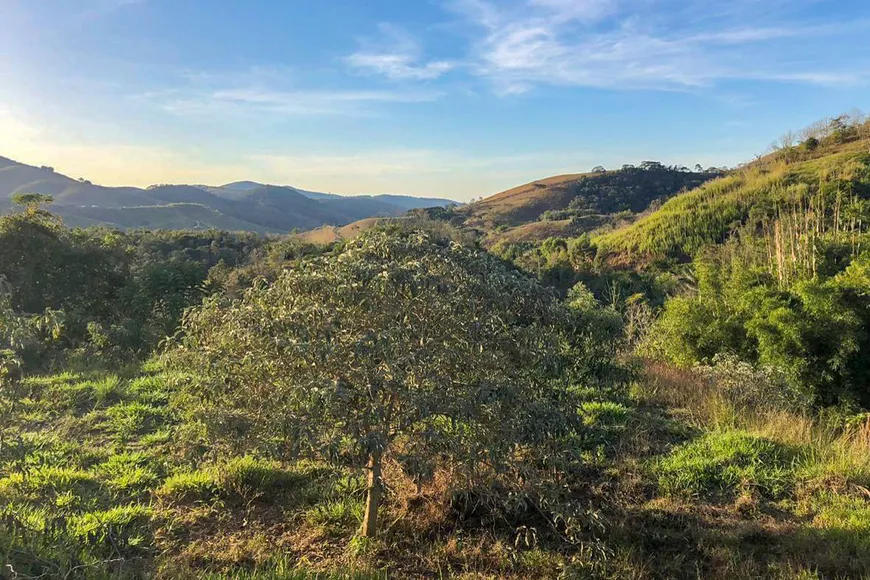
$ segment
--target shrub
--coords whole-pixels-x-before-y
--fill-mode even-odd
[[[582,427],[561,376],[576,368],[576,374],[596,372],[580,358],[586,351],[572,341],[575,320],[550,291],[478,249],[433,239],[423,232],[395,234],[372,232],[346,243],[341,252],[288,269],[272,284],[257,284],[235,303],[216,297],[185,313],[183,339],[173,354],[175,362],[196,377],[179,398],[188,415],[207,427],[207,434],[227,449],[247,449],[278,458],[301,456],[369,470],[368,506],[363,533],[370,536],[377,531],[377,513],[383,489],[381,474],[383,463],[399,452],[420,469],[413,476],[426,477],[436,459],[473,474],[484,457],[488,468],[508,471],[517,466],[518,447],[526,457],[538,452],[549,460],[563,450],[543,451],[558,435]]]
[[[815,397],[810,390],[790,382],[784,372],[774,367],[758,366],[742,361],[735,355],[721,353],[714,356],[712,363],[707,365],[698,365],[695,369],[699,376],[710,382],[713,389],[720,394],[737,409],[779,410],[800,413],[808,411],[812,406]]]

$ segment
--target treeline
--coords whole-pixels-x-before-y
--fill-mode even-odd
[[[776,156],[790,161],[794,161],[815,154],[829,147],[870,137],[870,118],[858,109],[832,117],[827,117],[819,120],[796,132],[788,131],[770,146],[770,151]]]
[[[122,359],[148,354],[163,338],[175,332],[184,309],[200,301],[222,284],[244,283],[223,274],[227,270],[250,262],[257,256],[268,252],[269,240],[255,234],[208,231],[142,231],[124,232],[102,228],[70,229],[45,208],[51,198],[38,195],[22,195],[15,200],[22,209],[0,220],[0,348],[14,348],[29,366],[48,367],[57,355],[77,352],[83,359],[95,354]]]
[[[572,198],[565,210],[548,210],[539,219],[544,220],[578,219],[595,214],[617,214],[621,212],[640,213],[656,202],[660,203],[678,191],[693,189],[721,174],[719,170],[714,168],[693,172],[684,167],[668,166],[652,161],[647,161],[637,166],[625,165],[618,171],[593,170],[594,174],[578,181],[569,188]]]

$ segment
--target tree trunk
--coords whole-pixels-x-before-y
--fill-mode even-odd
[[[379,452],[370,455],[368,466],[368,483],[367,496],[364,517],[361,531],[361,535],[365,537],[372,537],[377,533],[378,527],[378,510],[383,489],[381,474],[381,468],[382,454]]]

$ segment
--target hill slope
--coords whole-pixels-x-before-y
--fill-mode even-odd
[[[512,227],[540,220],[546,212],[569,210],[572,216],[592,214],[612,214],[624,211],[638,212],[647,208],[653,201],[670,196],[685,188],[692,188],[716,176],[716,173],[696,173],[665,166],[655,162],[645,162],[638,167],[627,167],[620,170],[591,173],[562,175],[532,182],[497,194],[463,208],[462,212],[467,216],[465,225],[487,229],[500,226]]]
[[[0,156],[0,212],[10,211],[10,197],[18,193],[40,193],[54,197],[53,211],[74,225],[109,225],[122,228],[145,227],[156,229],[202,229],[213,228],[273,232],[315,228],[325,225],[342,225],[365,218],[400,215],[413,208],[453,204],[451,200],[390,195],[372,196],[348,196],[304,191],[293,187],[265,185],[250,181],[237,182],[218,187],[186,185],[160,185],[144,189],[132,187],[105,187],[82,180],[76,180],[56,172],[52,168],[29,166]]]
[[[410,215],[447,222],[452,225],[479,234],[486,247],[501,243],[516,243],[540,241],[552,237],[571,237],[603,227],[629,222],[652,204],[719,176],[718,172],[695,173],[679,168],[667,167],[655,162],[646,162],[639,167],[626,167],[621,170],[560,175],[539,180],[502,192],[465,206],[418,208]],[[353,237],[377,224],[378,220],[364,219],[342,228],[328,227],[319,228],[304,235],[311,241],[326,243]]]
[[[869,139],[858,139],[845,143],[837,143],[812,152],[793,151],[771,155],[727,175],[670,199],[657,210],[626,227],[601,235],[595,239],[599,252],[611,262],[637,265],[661,258],[689,259],[705,246],[722,242],[736,229],[751,219],[760,223],[781,207],[804,203],[810,193],[821,187],[841,188],[844,196],[854,194],[865,198],[870,196],[855,179],[870,171]]]

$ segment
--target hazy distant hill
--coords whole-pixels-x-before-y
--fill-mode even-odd
[[[291,187],[287,187],[310,199],[321,200],[369,200],[403,208],[407,210],[420,208],[444,206],[455,202],[440,198],[425,198],[401,195],[387,194],[374,195],[344,196],[332,193],[314,192]],[[249,181],[240,181],[209,189],[218,195],[238,196],[255,189],[268,186],[260,183]]]
[[[215,187],[198,185],[159,185],[144,189],[133,187],[105,187],[83,180],[77,180],[56,172],[52,168],[29,166],[0,156],[0,212],[8,211],[11,206],[8,199],[16,193],[43,193],[54,197],[53,211],[61,215],[72,225],[91,225],[102,224],[123,228],[146,227],[156,229],[211,228],[248,230],[262,232],[281,232],[296,229],[311,229],[326,225],[341,226],[364,218],[401,215],[410,209],[451,205],[451,200],[394,195],[350,196],[306,191],[288,186],[266,185],[250,181],[241,181]]]

